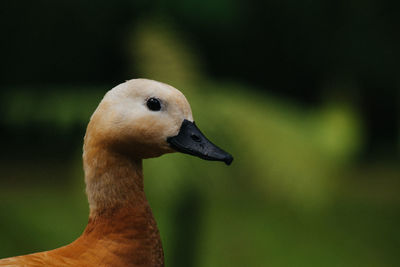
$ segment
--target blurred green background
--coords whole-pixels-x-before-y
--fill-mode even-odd
[[[186,155],[173,154],[145,161],[145,188],[161,232],[167,266],[397,266],[400,259],[400,164],[400,67],[399,2],[387,0],[310,1],[276,0],[133,1],[129,0],[99,1],[2,0],[0,4],[0,69],[0,145],[0,258],[52,249],[69,243],[81,234],[87,222],[88,208],[85,194],[81,159],[83,136],[90,116],[106,91],[127,79],[142,77],[163,81],[180,89],[189,98],[197,124],[210,139],[234,155],[235,160],[229,168],[220,163],[203,161]]]

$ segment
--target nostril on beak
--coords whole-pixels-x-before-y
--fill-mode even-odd
[[[191,134],[191,136],[192,140],[196,142],[200,142],[201,140],[202,139],[198,136],[194,134]]]

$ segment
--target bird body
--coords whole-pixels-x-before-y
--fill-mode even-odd
[[[45,266],[163,266],[163,253],[159,234],[155,222],[148,205],[138,205],[137,207],[116,209],[109,214],[89,219],[89,222],[83,234],[74,242],[66,246],[54,250],[0,260],[0,266],[30,266],[34,267]]]
[[[164,266],[164,256],[159,232],[144,191],[143,182],[142,159],[149,158],[176,151],[194,155],[210,160],[218,160],[230,164],[233,159],[229,154],[209,142],[194,124],[190,107],[185,97],[177,89],[165,84],[145,79],[134,79],[117,86],[107,93],[92,116],[88,125],[84,141],[83,163],[85,174],[86,189],[90,210],[88,225],[81,236],[71,244],[54,250],[9,258],[0,260],[0,266],[98,266]]]

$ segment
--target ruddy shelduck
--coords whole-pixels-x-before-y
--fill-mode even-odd
[[[184,95],[173,87],[163,83],[145,79],[133,79],[119,85],[108,91],[92,116],[88,125],[84,140],[83,155],[86,189],[90,210],[88,225],[81,236],[71,244],[54,250],[0,260],[0,266],[164,266],[164,257],[159,232],[144,192],[143,183],[142,160],[147,158],[156,157],[166,153],[177,151],[197,156],[204,159],[222,161],[229,165],[233,159],[231,155],[211,143],[200,131],[194,123],[190,106]]]

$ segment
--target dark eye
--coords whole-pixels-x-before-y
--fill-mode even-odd
[[[149,109],[153,111],[157,111],[161,110],[161,104],[159,99],[153,97],[148,99],[146,104]]]

